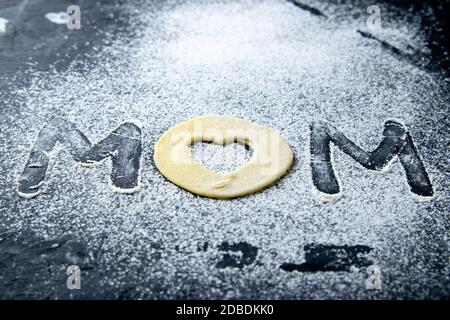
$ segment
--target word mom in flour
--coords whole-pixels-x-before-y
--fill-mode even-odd
[[[42,128],[31,151],[24,169],[18,180],[18,192],[21,197],[30,198],[38,195],[44,183],[52,153],[57,143],[62,144],[74,160],[83,165],[95,165],[107,159],[111,160],[112,166],[110,178],[110,183],[113,190],[122,193],[132,193],[139,190],[142,152],[142,129],[140,123],[134,120],[126,121],[109,133],[105,138],[94,144],[71,122],[59,118],[51,121]],[[384,123],[383,136],[382,140],[376,149],[370,152],[363,150],[330,123],[323,121],[316,121],[310,125],[310,164],[312,172],[312,180],[315,187],[323,196],[336,197],[341,194],[341,189],[333,167],[332,154],[332,144],[351,157],[366,169],[377,171],[384,171],[397,157],[405,170],[406,179],[412,193],[422,197],[432,197],[434,193],[433,188],[417,149],[410,134],[404,125],[398,121],[389,120]]]

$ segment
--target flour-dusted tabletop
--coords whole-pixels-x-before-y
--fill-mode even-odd
[[[342,2],[265,0],[205,1],[75,1],[80,11],[78,27],[66,10],[74,1],[0,1],[0,299],[36,298],[185,298],[189,299],[282,298],[449,298],[448,244],[449,216],[448,178],[449,100],[445,39],[435,35],[442,9],[424,3],[408,6],[389,1],[379,1],[381,8],[381,28],[373,29],[367,23],[369,1],[346,1]],[[165,131],[178,123],[206,114],[232,115],[275,129],[294,151],[294,163],[288,174],[261,192],[230,200],[219,200],[196,196],[164,179],[153,162],[154,144]],[[142,123],[142,156],[139,190],[131,194],[115,193],[110,184],[111,160],[91,168],[76,163],[65,144],[59,143],[49,154],[49,166],[38,195],[30,199],[19,196],[17,183],[41,129],[54,118],[70,122],[93,143],[100,141],[128,118]],[[433,186],[434,196],[423,200],[411,192],[401,161],[395,160],[383,173],[368,170],[334,145],[333,164],[341,190],[340,198],[324,200],[312,182],[310,147],[311,124],[326,120],[365,151],[374,150],[383,138],[384,122],[395,118],[406,126]],[[193,153],[214,170],[231,169],[248,160],[251,151],[237,144],[224,147],[201,144],[193,146]],[[70,278],[75,271],[82,281],[80,290]]]

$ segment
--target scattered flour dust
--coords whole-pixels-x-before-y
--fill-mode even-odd
[[[5,33],[6,31],[6,26],[8,22],[9,24],[9,20],[0,17],[0,33]]]
[[[448,206],[445,147],[448,141],[448,129],[443,121],[448,111],[438,78],[393,56],[377,43],[358,34],[356,22],[319,18],[284,1],[244,1],[187,1],[147,9],[139,7],[138,31],[105,48],[88,61],[78,61],[67,72],[35,72],[31,86],[19,88],[5,105],[15,107],[14,112],[4,114],[0,127],[2,163],[0,212],[6,218],[5,227],[18,230],[30,229],[42,239],[57,239],[67,234],[81,240],[93,250],[102,249],[96,266],[105,276],[97,287],[119,289],[130,286],[142,297],[177,298],[289,298],[422,297],[430,286],[445,291],[442,274],[433,269],[433,263],[444,259],[437,248],[445,247],[446,210]],[[237,116],[276,129],[292,148],[296,159],[290,172],[274,185],[247,197],[225,201],[198,197],[165,180],[152,161],[154,143],[165,130],[178,123],[203,114],[221,114]],[[132,195],[116,194],[108,188],[109,162],[94,168],[85,168],[76,164],[61,147],[55,149],[42,193],[32,200],[21,199],[16,192],[15,183],[37,134],[44,124],[56,115],[71,121],[95,143],[126,119],[137,119],[143,123],[144,143],[140,190]],[[309,125],[314,119],[328,120],[365,150],[374,149],[381,140],[383,124],[388,117],[402,119],[410,129],[438,194],[432,202],[417,202],[410,193],[402,167],[396,162],[387,175],[367,171],[339,150],[334,151],[335,168],[343,194],[337,201],[323,202],[313,191],[309,163]],[[374,263],[379,266],[384,279],[383,290],[365,290],[366,271],[307,273],[281,271],[280,266],[283,262],[303,263],[303,247],[309,243],[344,245],[366,245],[374,248]],[[224,254],[216,248],[224,241],[231,243],[246,242],[259,248],[255,263],[240,269],[214,267]],[[438,235],[431,252],[427,244],[433,233]],[[422,231],[425,227],[436,232],[426,235]],[[207,250],[197,250],[207,242]]]
[[[65,12],[60,12],[56,13],[50,12],[45,15],[45,17],[51,22],[57,24],[67,24],[67,23],[69,20],[70,16]]]

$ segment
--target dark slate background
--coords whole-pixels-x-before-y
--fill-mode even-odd
[[[127,23],[128,19],[121,7],[126,4],[126,0],[91,1],[87,0],[0,0],[0,16],[8,19],[11,26],[6,34],[0,35],[0,79],[9,79],[0,83],[0,97],[9,95],[9,86],[26,86],[29,80],[23,71],[29,67],[29,63],[35,63],[34,70],[39,71],[46,71],[52,68],[63,71],[72,61],[86,59],[86,55],[95,47],[107,46],[111,39],[104,38],[105,32],[112,34],[125,34],[132,31]],[[31,232],[22,232],[18,236],[8,230],[0,230],[0,299],[105,298],[132,298],[136,296],[133,286],[125,287],[118,291],[106,288],[98,290],[95,279],[103,278],[102,271],[95,268],[95,258],[89,256],[85,245],[68,237],[47,242],[35,239]],[[428,71],[450,73],[449,55],[450,51],[450,20],[448,16],[450,9],[450,1],[424,1],[376,0],[377,4],[385,3],[396,7],[399,13],[409,11],[423,12],[424,8],[433,14],[423,15],[422,26],[428,36],[428,46],[431,50],[431,60],[425,67]],[[80,5],[83,9],[83,28],[90,32],[72,32],[66,28],[55,28],[53,24],[44,18],[45,13],[65,11],[68,6],[74,4]],[[79,292],[67,290],[65,269],[72,264],[78,264],[83,272],[83,291]],[[355,3],[348,0],[331,0],[332,3]],[[1,110],[0,117],[6,110]]]

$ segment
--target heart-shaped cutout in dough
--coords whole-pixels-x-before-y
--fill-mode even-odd
[[[232,198],[246,195],[258,191],[272,183],[285,174],[293,163],[293,153],[287,142],[273,130],[264,126],[236,117],[211,115],[194,118],[174,126],[165,132],[156,143],[154,153],[154,158],[157,168],[168,180],[185,189],[196,194],[213,198]],[[237,141],[250,146],[254,152],[249,161],[231,172],[219,173],[209,169],[197,162],[192,155],[190,145],[198,141],[208,141],[221,145]]]
[[[199,163],[209,169],[219,173],[227,173],[235,170],[250,160],[253,152],[250,146],[244,144],[239,142],[234,142],[223,145],[219,145],[208,141],[194,142],[190,147],[193,158]]]

